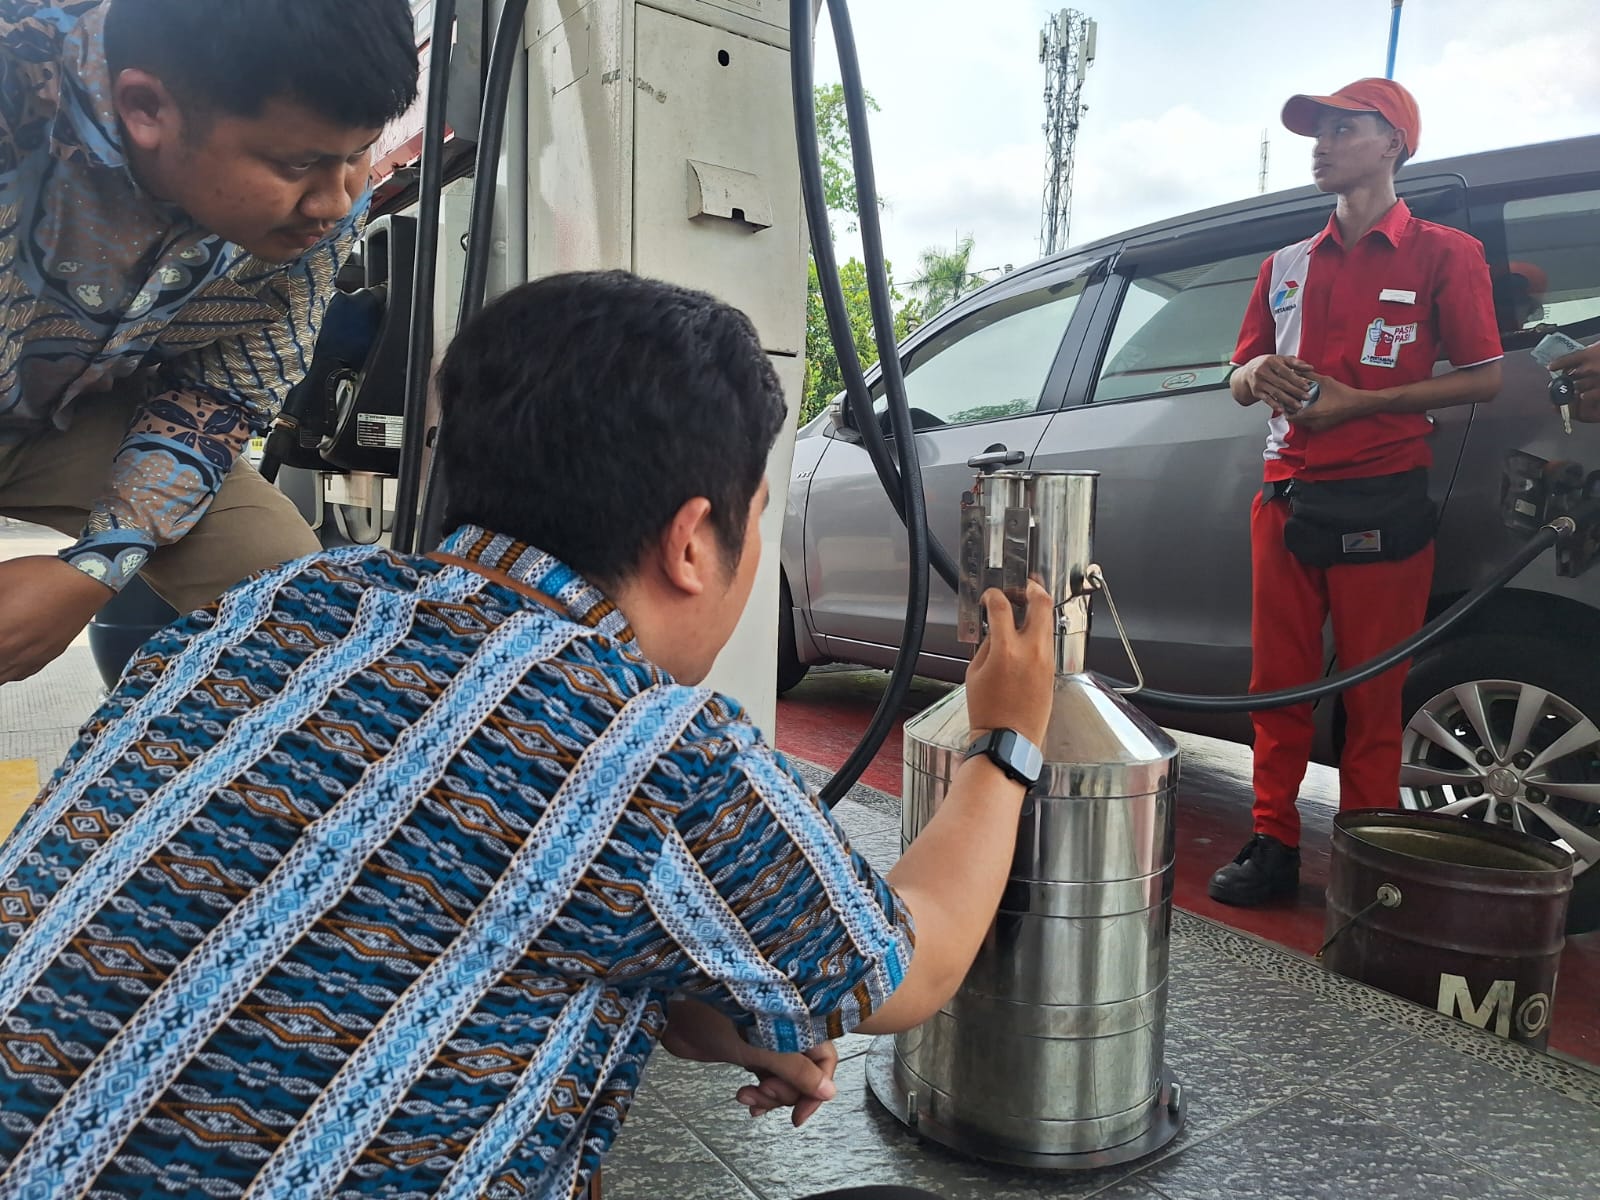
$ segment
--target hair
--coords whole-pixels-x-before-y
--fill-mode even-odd
[[[293,99],[330,123],[350,128],[381,128],[407,111],[418,96],[419,62],[412,12],[406,0],[111,0],[106,20],[107,58],[112,70],[142,69],[160,78],[185,110],[201,120],[217,112],[242,118],[258,118],[269,100]]]
[[[748,316],[706,294],[618,271],[560,274],[519,287],[492,303],[459,334],[445,357],[437,380],[443,420],[438,452],[444,479],[447,527],[476,524],[536,546],[596,583],[614,585],[630,578],[686,502],[708,498],[715,534],[731,568],[741,558],[751,506],[787,412],[781,386]]]

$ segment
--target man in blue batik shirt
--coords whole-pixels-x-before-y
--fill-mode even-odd
[[[1011,864],[1025,787],[1003,761],[970,756],[926,829],[885,877],[851,850],[835,821],[732,701],[699,686],[740,618],[758,568],[766,462],[786,412],[778,382],[749,319],[705,295],[616,273],[552,277],[503,296],[457,338],[439,377],[452,533],[436,556],[402,556],[377,547],[336,550],[264,573],[159,635],[143,651],[0,855],[0,1196],[354,1200],[358,1197],[579,1197],[619,1131],[652,1050],[746,1066],[756,1078],[736,1096],[754,1114],[792,1106],[797,1124],[834,1094],[832,1038],[913,1028],[950,1000],[991,927]],[[1000,593],[987,595],[990,635],[967,676],[972,724],[1040,743],[1054,693],[1051,599],[1035,584],[1021,629]]]
[[[117,590],[139,574],[182,613],[201,606],[252,573],[320,547],[296,509],[239,457],[252,433],[265,429],[306,371],[337,272],[360,234],[369,198],[370,148],[384,126],[414,102],[419,69],[408,0],[265,0],[224,4],[182,0],[0,0],[0,514],[53,527],[79,539],[57,558],[28,558],[0,564],[0,684],[32,674],[61,652]]]

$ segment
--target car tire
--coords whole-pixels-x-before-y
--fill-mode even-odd
[[[797,646],[793,604],[789,586],[786,580],[780,582],[780,610],[778,616],[777,679],[777,694],[781,696],[793,689],[806,677],[810,667],[799,659]]]
[[[1402,740],[1401,803],[1407,809],[1448,811],[1521,829],[1550,841],[1563,839],[1574,852],[1574,880],[1567,927],[1570,934],[1600,929],[1600,678],[1594,673],[1592,656],[1555,639],[1486,634],[1467,636],[1441,645],[1414,663],[1404,689],[1405,730]]]

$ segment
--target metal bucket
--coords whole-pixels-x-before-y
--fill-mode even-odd
[[[1179,751],[1168,736],[1101,681],[1081,670],[1089,623],[1087,579],[1096,477],[1028,473],[980,480],[963,539],[964,617],[975,636],[975,592],[986,586],[1014,587],[1036,570],[1063,606],[1057,634],[1058,670],[1043,775],[1024,803],[1013,864],[995,924],[958,994],[926,1025],[878,1043],[869,1062],[869,1082],[878,1100],[924,1137],[978,1158],[1045,1169],[1084,1169],[1131,1161],[1162,1147],[1182,1125],[1182,1092],[1163,1064]],[[908,845],[939,809],[971,738],[964,689],[958,689],[906,726],[902,840]]]
[[[1547,1045],[1572,878],[1572,858],[1557,846],[1515,830],[1435,814],[1366,810],[1340,814],[1334,822],[1323,961],[1334,971],[1540,1050]]]

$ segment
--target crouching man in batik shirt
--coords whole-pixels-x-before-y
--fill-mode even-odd
[[[580,1194],[618,1132],[652,1049],[748,1066],[756,1077],[736,1098],[757,1113],[791,1105],[799,1122],[833,1094],[834,1038],[915,1027],[953,996],[991,924],[1010,865],[1025,786],[1007,766],[977,754],[961,767],[937,816],[885,877],[852,851],[832,817],[732,701],[699,686],[739,620],[758,568],[767,458],[786,414],[780,387],[749,320],[707,296],[617,273],[556,277],[518,289],[489,307],[452,346],[440,378],[451,534],[436,556],[401,556],[377,547],[335,550],[264,574],[159,635],[142,653],[0,856],[0,1196],[567,1197]],[[1051,601],[1035,584],[1021,629],[1000,593],[986,596],[990,633],[967,677],[974,732],[1010,730],[1037,746],[1048,722],[1053,676]]]
[[[416,99],[419,67],[408,0],[3,0],[0,11],[0,514],[52,527],[78,540],[59,556],[0,562],[0,683],[25,678],[59,655],[117,592],[139,574],[181,613],[203,606],[249,574],[321,548],[295,507],[239,457],[253,432],[262,432],[306,373],[337,273],[360,235],[369,200],[370,148],[387,123]]]

